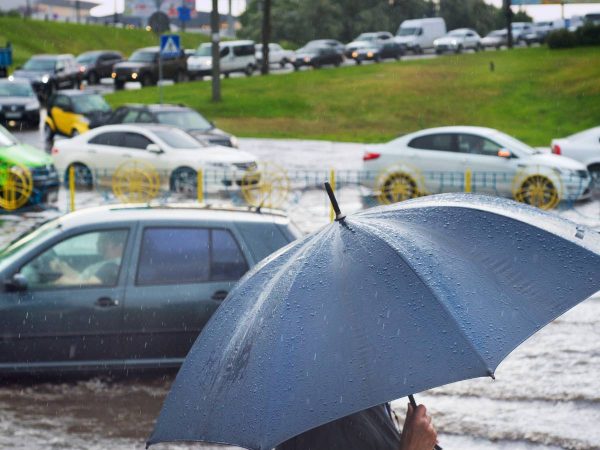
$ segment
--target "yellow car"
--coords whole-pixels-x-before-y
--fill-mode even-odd
[[[47,115],[44,126],[44,133],[47,141],[51,141],[55,134],[59,134],[71,137],[84,133],[90,129],[101,125],[105,122],[112,112],[111,108],[101,95],[77,90],[62,90],[55,93],[49,98],[47,106]]]

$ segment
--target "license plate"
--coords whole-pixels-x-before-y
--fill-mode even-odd
[[[5,115],[6,118],[11,119],[16,119],[21,118],[22,114],[18,112],[6,112]]]

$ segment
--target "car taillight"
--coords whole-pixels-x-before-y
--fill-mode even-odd
[[[363,156],[363,161],[367,161],[376,159],[380,157],[380,153],[372,152],[365,152]]]
[[[559,155],[561,155],[561,149],[559,145],[555,144],[553,145],[552,146],[552,153]]]
[[[52,147],[51,152],[52,155],[55,155],[59,153],[59,149],[56,147]]]

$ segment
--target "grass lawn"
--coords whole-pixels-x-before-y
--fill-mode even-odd
[[[159,38],[153,33],[138,29],[131,30],[101,25],[85,25],[81,24],[49,22],[34,20],[26,20],[19,18],[0,17],[0,46],[4,47],[7,42],[11,42],[13,49],[13,63],[12,70],[21,65],[33,54],[44,53],[70,53],[76,56],[85,51],[99,49],[112,49],[120,51],[127,57],[137,48],[148,46],[159,45]],[[182,44],[185,48],[194,48],[209,39],[204,35],[188,33],[180,33]]]
[[[240,136],[324,139],[361,142],[384,142],[398,135],[427,127],[450,125],[476,125],[493,127],[507,132],[535,146],[547,146],[552,138],[562,136],[600,124],[600,48],[584,48],[565,50],[552,50],[542,47],[473,54],[450,55],[434,59],[327,69],[265,77],[222,79],[222,103],[211,103],[211,83],[206,81],[164,87],[164,102],[184,103],[200,111],[222,128]],[[106,97],[113,106],[129,102],[158,103],[158,87],[134,91],[124,91]],[[495,67],[494,71],[489,70],[492,60]]]

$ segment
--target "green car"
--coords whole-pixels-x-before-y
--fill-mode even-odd
[[[56,202],[58,197],[59,177],[50,155],[29,145],[21,143],[1,125],[0,128],[0,209],[14,209],[26,205]]]

